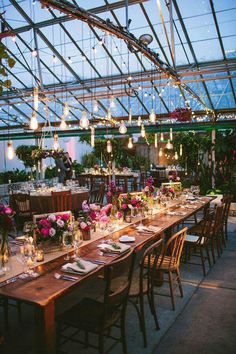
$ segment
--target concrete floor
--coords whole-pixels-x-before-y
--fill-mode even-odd
[[[236,247],[236,217],[229,219],[229,240],[223,254],[209,271],[204,279],[201,266],[181,264],[181,272],[184,291],[184,298],[180,297],[176,288],[176,311],[171,310],[170,298],[156,296],[158,315],[161,329],[157,332],[154,328],[154,323],[147,304],[145,304],[147,332],[148,336],[148,347],[143,349],[142,337],[138,325],[137,316],[132,306],[128,306],[127,314],[126,329],[128,341],[128,354],[160,354],[195,353],[214,354],[222,353],[227,354],[236,353]],[[10,311],[10,330],[6,337],[6,343],[3,354],[33,354],[33,344],[32,337],[33,319],[31,307],[24,305],[23,310],[23,323],[19,324],[14,307]],[[97,350],[85,348],[78,344],[70,342],[61,347],[62,351],[69,354],[96,354]],[[75,298],[84,294],[80,288],[80,293],[73,294],[70,298],[65,298],[62,302],[57,304],[58,312],[66,305],[70,306]],[[122,354],[121,346],[117,345],[109,352],[113,354]],[[88,284],[86,290],[90,294],[94,293],[94,285]],[[0,330],[2,330],[2,314],[0,309]],[[106,348],[110,347],[111,342],[106,341]],[[91,337],[91,342],[96,343],[96,338]],[[160,291],[166,291],[163,286]]]

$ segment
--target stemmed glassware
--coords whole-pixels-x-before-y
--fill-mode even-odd
[[[70,260],[69,251],[70,247],[71,248],[73,241],[73,236],[71,232],[66,231],[66,232],[63,233],[63,237],[62,239],[63,245],[67,250],[67,254],[65,258],[63,259],[67,260]]]
[[[78,251],[80,244],[81,246],[82,241],[80,232],[75,232],[73,235],[73,239],[74,253],[73,258],[79,257],[78,256]]]
[[[35,245],[33,241],[29,239],[30,240],[26,240],[22,246],[20,246],[20,250],[16,257],[17,261],[23,265],[23,272],[22,276],[24,277],[28,276],[37,277],[38,273],[33,270],[33,268],[35,265],[35,263],[37,255],[37,250]]]

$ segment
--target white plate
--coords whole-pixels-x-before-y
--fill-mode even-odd
[[[135,241],[135,237],[134,236],[122,235],[119,239],[120,242],[125,242],[123,243],[128,242],[134,242]]]

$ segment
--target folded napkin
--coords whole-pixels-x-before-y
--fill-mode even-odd
[[[69,273],[83,275],[81,274],[86,274],[92,271],[98,267],[98,265],[90,262],[91,261],[87,261],[80,259],[76,260],[78,261],[72,263],[68,263],[62,266],[62,271]]]
[[[184,207],[187,209],[197,209],[197,206],[195,205],[185,205]]]
[[[135,240],[135,236],[123,235],[120,237],[119,236],[119,241],[122,242],[134,242]]]
[[[98,245],[98,247],[102,252],[107,253],[114,253],[121,254],[128,251],[130,249],[130,245],[126,245],[126,244],[111,242],[113,243],[103,243]]]
[[[170,211],[166,213],[166,215],[173,216],[182,216],[186,214],[187,213],[183,212],[177,211],[179,212],[175,211]]]
[[[138,225],[136,228],[137,231],[141,233],[141,232],[145,233],[149,232],[150,233],[155,233],[159,232],[162,228],[160,227],[149,225],[151,226]]]

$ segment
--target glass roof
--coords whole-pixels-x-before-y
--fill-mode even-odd
[[[152,108],[159,114],[168,114],[177,107],[186,107],[186,99],[193,111],[201,111],[207,107],[213,110],[231,110],[236,108],[235,94],[236,78],[236,4],[234,0],[205,0],[199,1],[173,0],[173,23],[170,19],[169,12],[164,0],[160,0],[164,22],[163,24],[156,0],[129,0],[128,14],[131,21],[129,31],[138,38],[143,34],[150,34],[154,38],[148,47],[158,53],[162,61],[173,66],[173,62],[170,47],[174,41],[175,47],[175,64],[182,81],[196,93],[204,103],[203,105],[186,92],[181,92],[178,87],[160,74],[149,60],[139,52],[130,51],[124,41],[106,34],[99,29],[77,20],[72,19],[56,10],[43,8],[38,0],[0,0],[0,12],[4,13],[4,21],[16,35],[16,40],[10,36],[2,40],[7,47],[9,53],[16,61],[15,66],[7,71],[12,83],[12,89],[4,93],[0,99],[0,127],[15,126],[29,121],[33,108],[33,98],[27,94],[34,87],[39,84],[42,92],[47,92],[48,115],[45,109],[45,100],[39,104],[38,121],[43,123],[48,117],[52,121],[59,121],[63,111],[63,102],[69,102],[70,114],[67,120],[78,121],[81,117],[81,110],[86,109],[92,115],[94,98],[98,101],[99,109],[97,116],[104,117],[111,102],[111,96],[114,96],[115,105],[112,109],[112,117],[127,117],[130,107],[134,116],[149,114]],[[105,20],[109,18],[115,25],[126,26],[126,14],[125,7],[119,0],[70,0],[72,4],[77,4]],[[124,75],[133,77],[129,84],[124,81]],[[134,90],[131,98],[126,94],[130,86]],[[173,38],[171,34],[171,21],[173,25]],[[31,54],[36,49],[37,57]],[[144,72],[150,72],[149,78]]]

